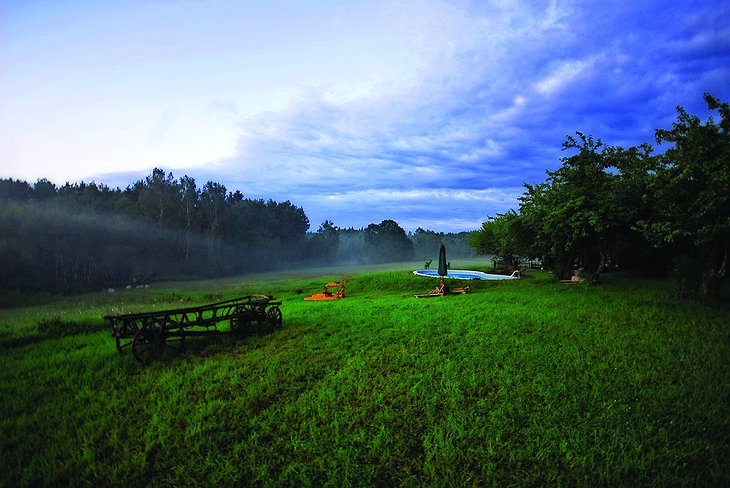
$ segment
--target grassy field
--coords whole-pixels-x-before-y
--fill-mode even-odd
[[[471,282],[470,294],[426,299],[411,296],[434,287],[434,280],[414,276],[407,270],[327,274],[321,270],[286,275],[171,284],[73,297],[37,297],[35,304],[0,309],[0,486],[75,485],[176,486],[320,486],[661,485],[720,486],[730,480],[730,308],[676,300],[671,284],[610,274],[601,286],[563,286],[539,271],[527,280]],[[129,353],[119,355],[102,316],[107,313],[173,308],[266,291],[283,300],[284,328],[272,334],[236,339],[228,336],[192,338],[178,357],[143,367]],[[330,302],[304,302],[303,295],[319,292],[326,281],[348,277],[347,299]]]

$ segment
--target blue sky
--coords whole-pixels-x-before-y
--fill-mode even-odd
[[[730,102],[730,8],[725,1],[462,1],[458,0],[286,1],[46,1],[0,2],[0,176],[34,181],[44,177],[56,182],[95,181],[122,188],[149,174],[153,167],[195,177],[200,187],[210,179],[253,198],[288,200],[306,210],[314,231],[325,218],[342,227],[363,227],[391,217],[409,231],[421,227],[439,231],[474,230],[489,216],[517,207],[523,183],[544,181],[545,171],[559,166],[564,136],[580,131],[618,146],[652,142],[655,128],[671,128],[677,104],[705,118],[703,92]]]

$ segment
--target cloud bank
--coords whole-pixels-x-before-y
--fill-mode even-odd
[[[362,226],[392,217],[411,230],[417,227],[456,231],[476,229],[486,217],[517,207],[523,183],[544,180],[546,170],[558,166],[564,137],[578,130],[601,138],[609,144],[630,145],[653,141],[653,129],[671,126],[677,104],[703,114],[702,95],[706,91],[727,99],[730,82],[730,33],[727,6],[687,2],[669,10],[656,2],[550,2],[428,3],[414,10],[402,4],[401,38],[407,47],[394,46],[417,59],[408,70],[373,83],[369,91],[348,99],[322,87],[301,93],[286,109],[244,120],[236,156],[219,162],[216,170],[227,173],[229,183],[253,195],[276,195],[304,206],[314,226],[326,218],[342,226]]]
[[[458,0],[319,2],[314,5],[279,0],[256,6],[214,2],[141,3],[109,13],[72,2],[79,10],[52,17],[76,43],[102,39],[100,52],[68,50],[65,57],[72,66],[46,73],[77,74],[66,79],[80,94],[72,118],[74,128],[109,120],[110,130],[72,145],[64,137],[63,154],[81,155],[93,142],[100,147],[86,157],[85,178],[125,186],[155,166],[194,176],[200,183],[214,180],[249,197],[291,201],[305,209],[314,229],[327,218],[340,227],[363,227],[390,217],[410,231],[420,227],[442,231],[474,230],[488,217],[517,207],[524,184],[545,180],[545,171],[559,166],[564,138],[577,130],[622,147],[653,141],[654,129],[671,127],[677,105],[704,117],[703,93],[708,92],[727,102],[730,98],[730,9],[725,2],[680,0],[669,5],[657,0],[582,1]],[[104,31],[59,20],[77,19],[78,14],[110,23]],[[18,77],[15,100],[3,105],[13,108],[30,95]],[[144,130],[134,132],[134,111],[144,116]],[[36,102],[51,98],[35,83]],[[105,152],[98,141],[106,136],[115,149]],[[123,152],[124,143],[136,148],[134,153]],[[26,122],[23,131],[31,133],[34,123]],[[131,161],[120,173],[120,161]],[[144,158],[145,146],[154,159]]]

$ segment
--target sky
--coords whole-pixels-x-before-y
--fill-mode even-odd
[[[240,190],[246,197],[289,201],[304,208],[314,232],[325,219],[340,227],[360,228],[392,218],[408,231],[421,228],[444,232],[474,231],[489,217],[518,207],[524,183],[538,183],[561,164],[563,140],[577,131],[623,147],[654,141],[654,129],[672,127],[678,105],[705,119],[704,92],[730,102],[730,4],[725,1],[619,0],[615,1],[315,0],[160,0],[154,1],[0,0],[0,177],[34,182],[44,177],[58,184],[93,181],[122,189],[150,174],[153,167],[195,178],[200,188],[209,180],[224,184],[229,191]]]

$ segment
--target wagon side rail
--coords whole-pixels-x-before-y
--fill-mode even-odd
[[[260,329],[264,324],[268,329],[281,328],[281,312],[279,308],[281,301],[276,301],[270,295],[251,295],[200,306],[158,311],[124,314],[110,314],[103,317],[111,326],[117,349],[122,352],[131,345],[136,357],[140,358],[135,350],[136,344],[156,341],[160,344],[176,344],[176,351],[181,349],[186,335],[202,335],[219,333],[217,325],[228,320],[232,332],[240,333],[255,325],[254,329]]]
[[[252,295],[199,306],[174,309],[146,312],[141,312],[125,314],[109,314],[103,317],[104,319],[125,318],[136,318],[155,317],[161,314],[182,313],[194,313],[210,311],[214,309],[224,307],[229,304],[234,305],[244,303],[248,303],[260,301],[270,301],[274,298],[267,295]]]

